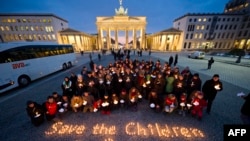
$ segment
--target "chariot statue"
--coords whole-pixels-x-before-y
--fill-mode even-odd
[[[127,15],[128,11],[127,7],[125,10],[124,7],[122,5],[122,0],[119,0],[120,4],[120,5],[119,9],[115,9],[116,16],[117,15],[122,16]]]

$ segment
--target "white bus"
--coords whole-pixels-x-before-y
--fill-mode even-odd
[[[1,43],[0,46],[0,93],[1,93],[19,86],[19,87],[23,87],[28,85],[32,81],[45,76],[54,72],[61,70],[65,70],[75,65],[76,61],[76,56],[73,50],[73,46],[71,45],[51,43],[29,42],[21,42],[17,43]],[[11,85],[7,85],[11,82],[15,83]]]

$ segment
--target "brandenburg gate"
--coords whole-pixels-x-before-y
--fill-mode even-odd
[[[98,48],[101,49],[112,49],[110,48],[118,49],[119,47],[118,32],[121,31],[125,31],[125,42],[124,47],[127,48],[135,49],[140,48],[145,48],[146,41],[145,39],[146,21],[146,17],[140,17],[128,16],[128,8],[124,9],[122,5],[122,0],[119,0],[120,4],[120,5],[119,9],[115,9],[115,16],[109,17],[97,17],[96,22],[98,34],[97,40]],[[129,37],[129,32],[132,32],[132,37]],[[111,32],[114,32],[114,35],[112,36]],[[132,41],[129,41],[129,38],[132,38]],[[139,42],[139,47],[137,44],[138,40]]]

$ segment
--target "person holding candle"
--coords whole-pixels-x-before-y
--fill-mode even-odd
[[[83,104],[83,112],[86,113],[87,111],[92,112],[93,112],[94,108],[93,106],[95,101],[94,96],[90,94],[88,93],[90,92],[85,91],[83,94],[82,98]]]
[[[27,114],[30,118],[32,123],[34,126],[38,126],[42,124],[44,121],[44,111],[42,105],[39,104],[33,101],[29,100],[28,102],[27,100],[27,105],[26,110]]]
[[[220,82],[219,76],[218,74],[214,74],[212,78],[212,79],[205,81],[205,82],[202,87],[202,91],[204,94],[204,98],[207,102],[207,107],[206,111],[209,115],[211,111],[212,104],[216,96],[218,91],[222,91],[223,90],[223,86],[221,80]]]
[[[54,96],[48,96],[47,99],[47,101],[43,103],[45,110],[45,114],[47,121],[51,121],[51,120],[55,119],[56,116],[58,112],[57,113],[58,109],[58,106],[54,98],[52,97]]]

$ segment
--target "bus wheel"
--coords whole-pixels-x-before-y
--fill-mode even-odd
[[[65,62],[62,66],[62,69],[65,70],[67,69],[67,66]]]
[[[28,76],[24,75],[20,76],[18,79],[18,83],[20,87],[24,87],[29,85],[30,81],[30,78]]]
[[[71,68],[72,67],[72,63],[70,62],[68,62],[68,66],[67,64],[68,68]]]

